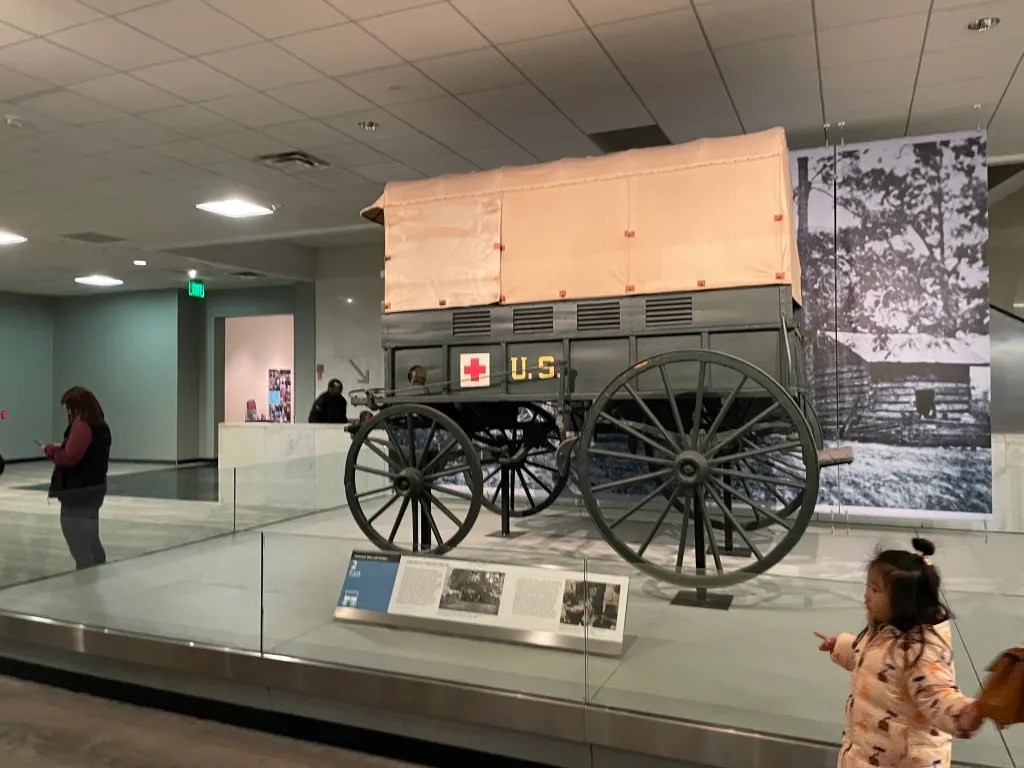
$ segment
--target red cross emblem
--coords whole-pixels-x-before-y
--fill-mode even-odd
[[[490,386],[490,357],[489,353],[471,353],[467,354],[460,354],[460,387],[485,387]]]

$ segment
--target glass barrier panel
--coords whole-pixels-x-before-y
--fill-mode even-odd
[[[469,636],[455,620],[422,628],[396,628],[335,618],[335,611],[350,592],[342,592],[352,551],[379,552],[361,535],[335,535],[353,526],[342,510],[331,522],[311,517],[306,526],[316,534],[266,531],[264,548],[263,651],[311,661],[497,689],[583,703],[586,659],[582,649],[571,651]],[[566,571],[584,575],[582,559],[482,535],[495,529],[499,517],[484,510],[478,524],[482,534],[444,556],[433,586],[436,606],[430,615],[497,617],[500,611],[502,626],[524,626],[542,613],[547,626],[557,626]],[[444,565],[456,561],[472,561],[472,567],[452,568]],[[551,578],[542,570],[515,570],[518,566],[550,569]],[[289,524],[291,531],[302,528],[302,522]]]

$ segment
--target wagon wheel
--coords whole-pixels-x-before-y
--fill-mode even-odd
[[[457,546],[468,534],[476,520],[481,506],[482,472],[479,458],[469,436],[450,418],[434,408],[412,404],[392,406],[381,411],[365,422],[354,435],[345,465],[345,488],[348,504],[356,524],[373,544],[384,550],[441,554]]]
[[[568,482],[568,477],[558,473],[555,456],[560,440],[560,435],[555,417],[538,404],[520,406],[518,422],[515,428],[482,429],[473,433],[472,438],[479,448],[483,472],[483,506],[493,512],[501,513],[501,456],[515,456],[525,449],[510,467],[509,484],[510,515],[514,517],[529,517],[544,510],[557,500]],[[522,492],[521,496],[516,493],[517,488]]]
[[[813,516],[818,490],[818,462],[814,434],[801,408],[779,383],[759,368],[739,358],[712,350],[692,349],[656,355],[624,371],[603,390],[588,413],[576,458],[582,497],[603,538],[626,560],[651,577],[682,586],[724,586],[740,583],[773,567],[795,546]],[[753,555],[742,560],[725,553],[715,534],[715,524],[729,524]],[[596,458],[615,461],[615,479],[595,483],[591,470]],[[775,493],[780,488],[797,492],[800,498],[798,509],[787,518]],[[640,457],[623,446],[630,437],[651,447],[651,455]],[[607,493],[625,500],[626,511],[612,509]],[[713,562],[702,566],[706,541]],[[777,469],[771,473],[757,470],[766,462]]]

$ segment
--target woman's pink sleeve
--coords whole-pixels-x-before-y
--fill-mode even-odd
[[[56,466],[63,468],[74,467],[83,459],[92,441],[92,432],[90,426],[85,421],[77,420],[72,424],[67,440],[63,446],[55,446],[48,449],[46,453]]]

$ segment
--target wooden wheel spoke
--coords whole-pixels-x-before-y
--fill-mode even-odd
[[[680,528],[680,534],[675,565],[676,572],[681,572],[683,562],[687,543],[690,518],[693,512],[693,496],[688,496],[685,504],[683,514],[683,519]]]
[[[724,518],[740,536],[744,542],[758,560],[763,560],[764,556],[748,535],[744,527],[738,523],[721,494],[713,486],[709,485],[705,488],[716,504],[721,510]]]
[[[670,469],[664,469],[653,472],[608,482],[593,486],[591,490],[596,493],[613,488],[620,487],[634,483],[638,483],[663,477],[673,471]]]
[[[717,465],[712,471],[712,475],[721,475],[742,478],[750,480],[754,482],[759,482],[800,489],[804,487],[803,483],[765,475],[756,474],[728,469]]]
[[[471,469],[471,465],[467,463],[463,463],[452,467],[448,467],[438,472],[423,476],[424,481],[433,481],[438,479],[456,474],[463,473]]]
[[[672,508],[679,493],[681,486],[677,484],[674,488],[665,506],[644,542],[639,549],[637,553],[642,558],[644,553],[653,541]]]
[[[597,418],[604,420],[661,452],[673,457],[676,455],[676,451],[656,442],[626,422],[602,411]]]
[[[399,530],[410,502],[410,497],[406,496],[404,498],[393,526],[388,538],[389,543],[394,544],[394,540]]]
[[[536,506],[535,502],[529,488],[521,468],[516,468],[515,472],[518,476],[522,487],[526,496],[529,506],[532,507]]]
[[[748,450],[733,454],[722,455],[716,456],[709,460],[709,464],[717,464],[730,463],[741,459],[773,453],[802,447],[799,441],[791,441],[777,446],[755,447]]]
[[[388,508],[390,508],[399,497],[396,493],[372,516],[368,519],[368,523],[372,525],[374,521],[378,519]]]
[[[431,503],[439,508],[445,516],[457,526],[461,526],[462,522],[450,509],[433,494],[428,490],[426,494]]]
[[[671,478],[664,482],[657,488],[632,507],[625,513],[608,525],[612,530],[628,519],[654,498],[662,494],[673,481]]]
[[[721,554],[716,540],[710,518],[707,513],[702,494],[695,494],[695,506],[704,528],[715,565],[717,573],[722,574],[724,571],[721,558]]]
[[[669,445],[678,450],[680,447],[674,436],[670,434],[661,422],[646,403],[631,385],[625,383],[624,388],[630,396],[637,404],[645,416],[663,437]]]
[[[354,469],[370,474],[378,476],[386,477],[393,480],[398,478],[398,474],[366,466],[356,465]]]
[[[790,531],[792,527],[788,522],[769,511],[751,498],[733,487],[727,485],[717,478],[713,477],[710,480],[728,493],[730,493],[749,505],[754,509],[758,510],[762,515]]]
[[[554,494],[554,489],[549,487],[532,472],[525,463],[521,470],[541,487],[549,496]],[[548,468],[544,468],[548,471],[553,471]]]

